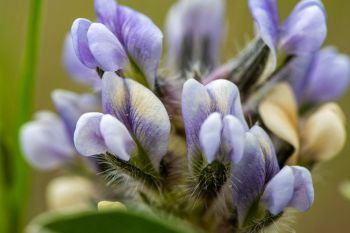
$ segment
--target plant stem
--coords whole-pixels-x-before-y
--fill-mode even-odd
[[[29,0],[29,6],[28,23],[24,53],[19,82],[19,98],[16,127],[16,135],[14,135],[14,140],[16,145],[16,152],[14,156],[14,165],[13,169],[15,182],[12,188],[12,197],[11,224],[13,228],[10,232],[20,232],[22,227],[24,214],[26,209],[30,183],[29,176],[30,170],[22,155],[18,139],[18,133],[21,125],[26,121],[30,119],[32,113],[33,93],[37,68],[40,28],[41,14],[43,2],[42,0]]]

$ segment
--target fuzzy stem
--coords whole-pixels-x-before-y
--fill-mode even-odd
[[[159,192],[163,187],[163,185],[160,178],[152,174],[146,172],[132,165],[125,161],[124,161],[109,153],[107,153],[105,157],[105,158],[110,165],[112,165],[115,169],[119,170],[124,173],[136,180],[144,184],[149,188],[152,190]]]

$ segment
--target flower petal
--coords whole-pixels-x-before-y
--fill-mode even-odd
[[[221,141],[221,134],[223,126],[223,124],[221,114],[217,113],[213,113],[205,120],[200,129],[199,137],[201,145],[209,163],[212,163],[219,148]]]
[[[277,58],[276,57],[276,45],[279,34],[279,19],[277,5],[276,0],[249,0],[249,7],[254,20],[256,25],[256,28],[260,36],[269,48],[272,54],[273,60],[273,67],[275,67]]]
[[[106,153],[108,149],[101,134],[100,129],[100,125],[101,119],[103,115],[102,113],[97,113],[87,113],[81,116],[77,123],[76,129],[74,133],[74,143],[77,150],[80,154],[86,156],[90,156],[102,154]]]
[[[118,6],[116,0],[95,0],[94,3],[95,12],[97,17],[98,21],[106,26],[114,33],[118,32],[117,31],[116,25],[117,21],[117,16]]]
[[[151,88],[153,88],[155,84],[156,75],[162,52],[162,46],[163,34],[155,24],[146,16],[127,7],[121,6],[118,9],[118,26],[119,30],[118,37],[126,49],[129,55],[133,61],[143,73],[146,77]]]
[[[245,119],[242,108],[239,91],[236,85],[231,82],[227,80],[216,80],[205,86],[208,91],[210,96],[211,96],[215,111],[220,112],[224,115],[233,115],[239,119],[246,130],[248,130],[248,126]]]
[[[85,113],[94,111],[98,110],[99,106],[99,102],[96,96],[91,94],[87,94],[79,95],[73,92],[68,91],[64,90],[54,90],[52,94],[52,99],[54,103],[56,108],[65,124],[68,134],[73,141],[73,135],[75,130],[76,124],[81,115]]]
[[[94,69],[98,66],[94,57],[90,50],[87,35],[87,33],[92,22],[86,19],[80,18],[74,21],[71,29],[71,33],[73,45],[75,52],[77,56],[81,62],[82,63],[89,68]]]
[[[295,165],[300,148],[298,127],[297,106],[293,93],[289,85],[285,83],[282,83],[277,85],[272,89],[268,95],[262,102],[259,107],[259,113],[264,123],[268,129],[278,137],[288,143],[294,147],[294,151],[287,162]]]
[[[245,135],[245,131],[244,127],[239,119],[231,115],[226,115],[223,120],[224,124],[223,131],[223,142],[227,148],[230,154],[230,158],[234,163],[238,163],[242,158],[244,153]]]
[[[128,58],[126,53],[122,45],[117,38],[107,27],[100,23],[92,23],[88,30],[87,35],[90,50],[98,64],[100,68],[101,68],[105,71],[117,71],[121,69],[125,68],[128,62]]]
[[[281,30],[280,46],[282,50],[289,54],[298,55],[308,54],[316,51],[320,49],[325,39],[327,34],[326,15],[324,7],[320,0],[303,0],[297,5],[292,13],[288,18],[284,24]]]
[[[310,161],[319,161],[328,160],[332,158],[338,154],[344,146],[346,142],[345,118],[344,114],[339,106],[335,103],[329,103],[322,106],[317,110],[312,115],[307,118],[301,133],[302,147],[302,154],[305,160]]]
[[[91,69],[86,66],[83,64],[81,62],[77,56],[74,49],[72,40],[71,35],[67,35],[64,42],[63,57],[63,63],[67,71],[75,81],[76,81],[83,84],[89,85],[93,87],[98,90],[101,86],[101,81],[95,69]]]
[[[249,130],[256,137],[259,142],[259,144],[264,156],[266,167],[266,180],[269,180],[278,173],[280,169],[279,166],[276,155],[274,146],[268,134],[260,127],[256,125]]]
[[[272,179],[267,185],[261,200],[268,209],[272,214],[276,215],[282,212],[286,208],[293,197],[295,179],[292,167],[286,166],[276,175]]]
[[[20,131],[20,140],[23,152],[28,162],[39,169],[48,170],[56,168],[73,159],[75,152],[75,150],[66,132],[63,122],[54,114],[50,112],[41,112],[36,115],[36,119],[23,125]]]
[[[190,79],[186,81],[183,87],[182,98],[182,111],[184,122],[186,134],[186,138],[188,150],[188,156],[190,160],[192,157],[200,151],[200,147],[199,136],[200,129],[203,123],[211,113],[211,109],[210,108],[211,104],[211,100],[209,95],[205,87],[194,79]]]
[[[233,199],[236,206],[238,215],[239,223],[242,224],[245,220],[249,211],[252,206],[258,199],[262,193],[265,185],[266,173],[265,165],[264,156],[262,151],[258,139],[251,132],[247,132],[245,140],[244,154],[241,160],[238,164],[233,167],[232,177],[233,195]]]
[[[298,166],[292,166],[293,173],[295,178],[294,185],[294,191],[293,196],[291,200],[288,205],[288,207],[292,207],[304,212],[311,208],[312,205],[314,200],[314,192],[311,174],[310,173],[306,168]]]
[[[103,136],[105,143],[108,148],[108,150],[121,159],[127,161],[129,160],[133,152],[136,149],[136,145],[129,132],[125,126],[117,119],[110,115],[104,115],[101,120],[100,125],[100,129],[102,137]]]
[[[168,46],[168,61],[171,68],[182,70],[188,68],[188,66],[199,61],[205,67],[209,69],[214,68],[218,62],[219,49],[223,33],[225,1],[221,0],[193,0],[191,1],[183,0],[177,2],[168,13],[166,26]]]
[[[307,77],[307,82],[305,86],[303,100],[311,102],[324,102],[334,100],[340,96],[346,91],[349,86],[350,80],[350,62],[349,58],[345,55],[340,54],[333,48],[327,48],[322,50],[315,55],[313,63],[309,70],[309,77]]]
[[[168,115],[165,108],[158,98],[148,89],[133,80],[128,79],[124,79],[111,72],[106,72],[103,77],[102,100],[105,112],[114,116],[126,126],[132,135],[134,135],[142,147],[145,152],[149,155],[152,162],[156,169],[158,169],[160,161],[165,154],[167,149],[168,141],[170,130],[170,123]]]

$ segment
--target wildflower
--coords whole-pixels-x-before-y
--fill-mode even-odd
[[[219,63],[219,55],[220,43],[223,33],[224,10],[225,4],[223,0],[196,0],[192,1],[182,0],[176,3],[171,9],[168,14],[166,23],[166,27],[168,46],[167,56],[170,69],[177,71],[189,71],[197,65],[202,74],[210,71]]]
[[[284,53],[291,55],[303,55],[315,52],[321,47],[325,39],[327,31],[325,10],[323,4],[318,0],[303,0],[299,2],[285,22],[280,25],[279,20],[276,0],[250,0],[249,4],[252,15],[256,25],[258,34],[268,46],[273,56],[273,63],[276,64],[276,47],[277,42]]]
[[[329,47],[323,49],[316,53],[308,56],[299,56],[289,63],[284,69],[286,69],[285,79],[290,82],[296,95],[298,102],[302,104],[316,104],[334,100],[342,95],[348,87],[350,78],[350,62],[347,56],[339,53],[333,48]]]
[[[148,17],[127,7],[120,6],[113,0],[95,0],[95,9],[98,20],[98,23],[93,23],[86,19],[78,19],[74,21],[71,32],[74,48],[78,57],[83,64],[90,68],[94,69],[98,68],[104,71],[126,71],[127,65],[131,65],[134,70],[138,70],[145,76],[150,87],[154,88],[157,70],[162,50],[162,40],[163,36],[161,32]]]
[[[95,96],[90,94],[82,95],[78,95],[72,92],[60,90],[53,91],[52,97],[60,116],[48,111],[43,112],[39,112],[36,116],[34,121],[29,122],[22,126],[20,134],[20,139],[24,153],[28,161],[34,166],[41,169],[53,169],[64,165],[72,161],[77,153],[73,143],[73,135],[78,118],[86,111],[90,111],[98,108],[98,102]]]

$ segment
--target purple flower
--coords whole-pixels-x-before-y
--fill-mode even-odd
[[[295,58],[285,69],[282,74],[285,76],[292,86],[297,98],[299,102],[315,103],[331,101],[334,100],[343,94],[348,88],[350,77],[350,61],[347,56],[339,53],[333,48],[329,47],[309,56],[300,56]]]
[[[211,69],[217,66],[221,39],[223,34],[224,11],[225,5],[224,0],[194,0],[190,1],[184,0],[180,0],[173,6],[168,14],[166,25],[168,48],[168,60],[169,66],[177,71],[190,68],[197,63],[207,69]]]
[[[61,90],[55,90],[52,95],[53,100],[60,116],[50,112],[39,112],[33,121],[29,122],[22,126],[20,134],[21,145],[25,156],[32,165],[40,169],[49,170],[59,167],[73,160],[76,154],[77,154],[73,143],[73,133],[78,119],[84,112],[91,111],[98,109],[99,104],[95,96],[89,94],[79,95],[72,92]]]
[[[56,115],[50,112],[40,112],[35,115],[35,120],[27,123],[22,126],[20,133],[20,140],[23,152],[28,162],[37,168],[45,170],[48,170],[56,168],[70,161],[74,158],[75,150],[66,132],[65,126],[62,120]]]
[[[162,51],[162,40],[163,36],[161,32],[148,17],[127,7],[117,5],[114,0],[95,0],[95,8],[97,17],[99,23],[93,23],[86,19],[78,19],[73,22],[71,33],[75,51],[78,57],[83,64],[92,69],[100,68],[106,71],[112,71],[125,70],[129,64],[136,69],[141,71],[147,80],[150,87],[154,88],[157,70]]]
[[[276,46],[278,42],[282,51],[290,55],[299,55],[312,53],[320,49],[326,37],[327,32],[326,21],[326,14],[322,2],[318,0],[303,0],[299,2],[285,22],[281,26],[279,23],[276,0],[249,0],[249,6],[256,25],[258,34],[269,47],[272,53],[274,65],[276,62]]]
[[[238,88],[233,83],[226,80],[216,80],[205,86],[191,78],[184,84],[182,96],[182,111],[185,127],[188,152],[188,157],[191,162],[203,150],[209,163],[213,161],[220,144],[226,144],[226,150],[231,153],[230,157],[237,162],[240,160],[242,143],[240,137],[248,128],[242,110]],[[231,135],[237,133],[238,141],[232,141]]]
[[[247,219],[249,212],[254,210],[256,202],[260,200],[261,205],[269,210],[271,214],[276,215],[282,212],[285,208],[292,207],[304,211],[308,210],[312,206],[314,193],[310,171],[304,168],[293,166],[291,167],[287,166],[280,170],[278,165],[274,147],[268,135],[259,126],[255,126],[246,134],[244,152],[243,158],[238,164],[233,167],[232,179],[233,189],[233,197],[237,210],[239,222],[243,224]]]
[[[103,154],[109,152],[122,159],[129,160],[134,154],[137,145],[140,153],[144,153],[149,158],[155,169],[159,170],[159,164],[167,150],[170,131],[170,123],[169,118],[164,106],[160,101],[151,91],[135,81],[128,79],[124,79],[111,72],[106,72],[103,77],[102,82],[102,102],[105,115],[100,113],[90,113],[83,116],[79,119],[75,133],[74,140],[77,149],[82,155],[89,156]],[[111,125],[110,129],[107,125]]]

